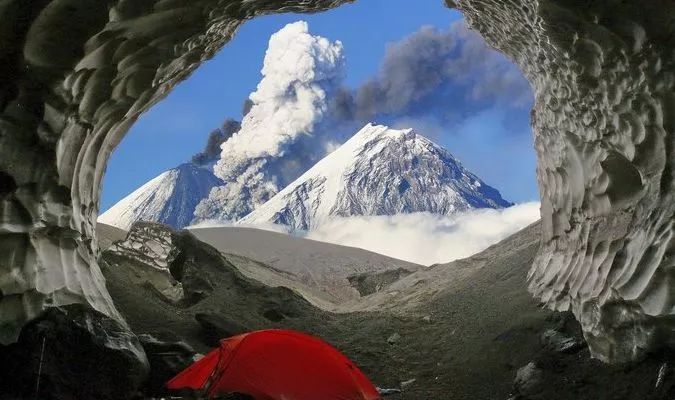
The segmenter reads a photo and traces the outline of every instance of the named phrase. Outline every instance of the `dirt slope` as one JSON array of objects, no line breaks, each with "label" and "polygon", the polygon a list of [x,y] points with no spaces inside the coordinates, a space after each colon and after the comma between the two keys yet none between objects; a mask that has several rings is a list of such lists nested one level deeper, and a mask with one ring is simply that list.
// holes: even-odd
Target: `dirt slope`
[{"label": "dirt slope", "polygon": [[[240,273],[227,257],[185,232],[180,233],[177,245],[183,261],[191,259],[198,276],[207,277],[213,288],[196,303],[172,305],[147,285],[137,285],[138,260],[115,256],[109,251],[103,254],[104,269],[111,294],[135,331],[152,334],[165,339],[183,339],[200,351],[206,351],[220,335],[227,336],[227,331],[284,327],[302,330],[324,338],[353,359],[379,387],[403,387],[403,393],[391,398],[408,400],[501,399],[545,400],[650,399],[673,399],[675,376],[667,364],[660,387],[655,388],[658,374],[670,355],[660,354],[630,368],[606,366],[590,358],[579,334],[578,324],[567,316],[543,310],[532,300],[525,287],[527,272],[539,245],[539,226],[535,224],[472,257],[411,274],[378,292],[345,306],[342,313],[331,313],[314,306],[292,290],[268,287]],[[579,344],[571,350],[555,351],[542,337],[548,331]],[[514,380],[520,368],[521,382],[514,389]]]}]

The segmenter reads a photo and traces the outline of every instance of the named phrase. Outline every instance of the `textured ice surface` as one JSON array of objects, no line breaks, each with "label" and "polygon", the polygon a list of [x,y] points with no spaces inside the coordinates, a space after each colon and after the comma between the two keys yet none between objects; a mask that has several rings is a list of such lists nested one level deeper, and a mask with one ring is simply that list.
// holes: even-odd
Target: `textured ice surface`
[{"label": "textured ice surface", "polygon": [[[530,274],[530,289],[550,307],[573,310],[583,328],[593,354],[606,361],[629,361],[658,346],[674,344],[673,257],[675,102],[674,34],[675,4],[668,0],[637,1],[519,0],[445,0],[465,14],[470,26],[518,64],[532,85],[536,100],[532,114],[544,229],[543,248]],[[345,0],[230,0],[166,0],[94,2],[63,0],[25,2],[12,0],[0,2],[0,224],[0,342],[13,341],[23,324],[49,306],[79,302],[116,316],[96,262],[97,250],[94,234],[101,180],[109,154],[138,116],[225,44],[244,20],[266,12],[317,11],[349,2]]]},{"label": "textured ice surface", "polygon": [[22,326],[47,307],[76,303],[87,304],[105,314],[121,320],[106,289],[97,261],[98,252],[95,237],[101,182],[109,155],[139,115],[166,95],[174,85],[184,79],[203,61],[209,58],[228,41],[243,21],[259,14],[286,11],[316,11],[344,3],[336,0],[246,1],[221,2],[217,0],[139,1],[85,2],[74,0],[26,2],[0,1],[0,219],[0,344],[15,341]]},{"label": "textured ice surface", "polygon": [[529,274],[529,286],[532,293],[550,307],[560,310],[571,309],[579,320],[593,354],[602,360],[620,362],[638,358],[646,351],[673,341],[674,288],[672,283],[673,265],[673,213],[675,209],[673,170],[675,85],[673,42],[673,19],[675,7],[672,2],[554,1],[494,1],[460,0],[455,3],[466,15],[471,26],[476,29],[494,46],[513,58],[529,79],[536,97],[532,118],[538,162],[538,178],[542,201],[543,247]]},{"label": "textured ice surface", "polygon": [[426,212],[449,215],[475,208],[499,208],[512,205],[500,197],[499,192],[468,171],[447,151],[412,130],[397,130],[382,126],[368,124],[344,144],[326,157],[264,204],[240,221],[244,224],[262,224],[270,222],[289,226],[294,229],[306,230],[319,226],[332,216],[377,215],[393,215],[401,213]]}]

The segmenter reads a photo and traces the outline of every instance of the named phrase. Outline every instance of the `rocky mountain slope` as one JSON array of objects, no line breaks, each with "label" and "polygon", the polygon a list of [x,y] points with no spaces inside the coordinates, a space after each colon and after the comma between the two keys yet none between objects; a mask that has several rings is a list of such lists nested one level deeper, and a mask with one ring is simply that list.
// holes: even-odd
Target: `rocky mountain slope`
[{"label": "rocky mountain slope", "polygon": [[213,174],[209,166],[198,166],[192,163],[185,163],[173,169],[164,172],[143,185],[99,216],[98,221],[109,225],[128,230],[135,221],[144,221],[164,223],[179,228],[187,226],[193,220],[195,208],[202,199],[206,197],[212,188],[222,184],[222,181]]},{"label": "rocky mountain slope", "polygon": [[[383,288],[386,283],[425,267],[357,248],[331,244],[257,229],[234,227],[213,227],[211,228],[191,228],[190,232],[199,240],[212,246],[222,253],[241,273],[250,278],[272,287],[283,286],[293,289],[312,303],[325,309],[335,309],[339,306],[359,298],[365,293],[373,293]],[[99,223],[97,228],[101,250],[115,251],[121,244],[112,247],[113,242],[123,242],[128,234],[135,235],[140,228],[133,228],[130,233],[105,224]],[[152,253],[137,253],[136,257],[159,257]],[[139,226],[151,226],[146,223]],[[139,241],[132,237],[131,241]],[[367,282],[363,279],[367,276]]]},{"label": "rocky mountain slope", "polygon": [[423,268],[419,265],[356,248],[331,244],[258,229],[235,227],[215,227],[213,228],[194,228],[189,231],[200,240],[214,247],[226,255],[245,275],[271,286],[287,286],[300,292],[313,303],[331,309],[338,305],[361,297],[355,278],[360,275],[386,273],[401,276]]},{"label": "rocky mountain slope", "polygon": [[126,238],[128,232],[125,230],[114,226],[99,222],[96,228],[99,249],[103,251],[110,247],[114,242],[122,240]]},{"label": "rocky mountain slope", "polygon": [[[512,204],[502,198],[499,192],[468,171],[447,151],[412,130],[395,130],[387,127],[368,124],[343,145],[320,161],[273,197],[264,201],[257,199],[255,203],[264,203],[251,212],[249,206],[243,208],[244,212],[230,210],[226,214],[240,216],[243,224],[264,224],[270,222],[304,230],[317,226],[331,216],[375,215],[393,215],[401,213],[424,212],[449,215],[475,208],[502,208]],[[233,183],[225,184],[213,174],[209,165],[201,166],[187,163],[159,175],[113,206],[99,217],[98,221],[127,230],[137,220],[165,223],[177,228],[185,227],[206,215],[221,215],[220,207],[238,207],[237,204],[250,203],[251,192],[244,186]],[[236,202],[215,201],[218,191],[223,192],[223,196],[237,198]]]},{"label": "rocky mountain slope", "polygon": [[476,208],[499,208],[511,205],[497,190],[489,186],[463,167],[448,151],[410,129],[395,130],[385,126],[368,124],[344,144],[326,157],[264,204],[242,219],[241,223],[252,224],[273,223],[287,225],[294,229],[308,230],[319,225],[328,218],[334,216],[379,215],[393,215],[401,213],[426,212],[448,215]]},{"label": "rocky mountain slope", "polygon": [[[364,297],[338,313],[328,312],[311,304],[291,290],[265,286],[240,273],[228,256],[201,242],[188,232],[174,232],[162,225],[138,224],[126,240],[105,251],[102,256],[103,269],[111,294],[135,333],[151,335],[161,341],[182,341],[201,353],[213,346],[217,339],[251,329],[283,327],[303,330],[326,339],[353,359],[378,386],[400,388],[404,391],[391,399],[514,399],[527,400],[666,399],[675,394],[675,374],[667,362],[669,354],[657,354],[632,367],[609,366],[591,358],[580,334],[579,326],[569,314],[557,314],[542,309],[526,292],[525,276],[539,246],[541,225],[535,224],[470,258],[432,267],[403,277],[380,291]],[[184,295],[177,297],[166,296],[168,286],[181,289]]]}]

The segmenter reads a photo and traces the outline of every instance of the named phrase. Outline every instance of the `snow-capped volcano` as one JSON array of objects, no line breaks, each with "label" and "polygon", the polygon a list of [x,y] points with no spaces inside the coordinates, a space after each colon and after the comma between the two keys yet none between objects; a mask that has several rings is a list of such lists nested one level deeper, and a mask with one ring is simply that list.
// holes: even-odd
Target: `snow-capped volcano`
[{"label": "snow-capped volcano", "polygon": [[376,215],[393,215],[402,213],[425,212],[448,215],[476,208],[500,208],[510,206],[510,202],[503,199],[497,190],[489,186],[463,167],[449,152],[411,129],[395,130],[385,126],[368,124],[343,145],[327,156],[264,204],[239,221],[244,224],[276,223],[286,225],[294,229],[308,230],[335,216]]},{"label": "snow-capped volcano", "polygon": [[215,176],[209,166],[201,167],[191,163],[186,163],[164,172],[146,183],[123,199],[99,216],[98,221],[110,225],[128,230],[134,222],[141,220],[145,221],[165,223],[176,228],[182,228],[190,224],[194,217],[195,208],[199,202],[207,196],[212,188],[224,184],[221,180]]}]

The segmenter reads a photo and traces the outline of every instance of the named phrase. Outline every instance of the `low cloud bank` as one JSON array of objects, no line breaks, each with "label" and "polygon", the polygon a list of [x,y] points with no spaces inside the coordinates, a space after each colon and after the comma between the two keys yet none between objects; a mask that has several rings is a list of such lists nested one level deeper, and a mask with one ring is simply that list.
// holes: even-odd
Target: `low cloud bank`
[{"label": "low cloud bank", "polygon": [[294,232],[288,226],[270,223],[262,224],[242,224],[219,220],[205,220],[186,229],[217,228],[252,228],[286,234],[329,243],[360,248],[395,258],[424,265],[449,262],[458,259],[468,257],[481,251],[540,219],[540,202],[529,202],[498,210],[492,209],[474,210],[452,216],[444,216],[428,213],[416,213],[385,216],[335,217],[323,223],[320,227],[308,232]]},{"label": "low cloud bank", "polygon": [[392,257],[425,265],[448,262],[457,259],[467,257],[481,251],[534,222],[540,218],[539,202],[530,202],[499,210],[476,210],[449,217],[425,213],[403,214],[392,216],[373,216],[338,218],[332,219],[316,229],[307,233],[306,238],[331,243],[361,248]]}]

